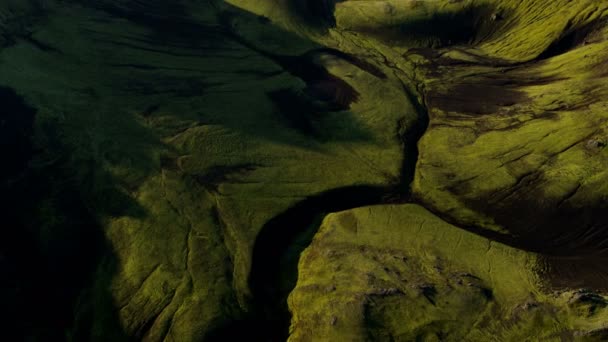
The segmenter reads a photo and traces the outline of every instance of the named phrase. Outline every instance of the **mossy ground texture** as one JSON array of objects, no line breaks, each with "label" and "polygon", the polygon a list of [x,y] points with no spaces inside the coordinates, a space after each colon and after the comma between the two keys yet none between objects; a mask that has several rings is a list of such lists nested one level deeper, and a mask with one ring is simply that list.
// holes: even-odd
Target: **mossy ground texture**
[{"label": "mossy ground texture", "polygon": [[[37,341],[49,336],[70,340],[201,341],[235,339],[310,341],[594,341],[608,338],[607,198],[608,130],[608,3],[589,0],[337,1],[269,0],[147,1],[30,1],[6,1],[0,4],[0,85],[8,103],[0,131],[14,132],[21,153],[7,153],[14,168],[2,174],[2,201],[12,239],[34,247],[21,250],[2,243],[0,267],[11,271],[10,307],[19,312],[19,323],[10,324],[15,333]],[[54,321],[27,314],[37,307],[35,294],[47,299],[45,313],[61,306]],[[54,274],[58,280],[40,292],[37,287]],[[34,275],[12,269],[31,269]]]}]

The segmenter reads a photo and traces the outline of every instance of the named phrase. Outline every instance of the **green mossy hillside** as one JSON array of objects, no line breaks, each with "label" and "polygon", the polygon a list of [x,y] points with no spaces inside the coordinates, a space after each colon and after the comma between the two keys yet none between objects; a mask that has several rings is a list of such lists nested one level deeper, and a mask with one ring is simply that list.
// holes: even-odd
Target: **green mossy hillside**
[{"label": "green mossy hillside", "polygon": [[[328,215],[311,247],[302,256],[297,287],[291,296],[292,340],[518,340],[600,339],[606,335],[606,299],[595,292],[606,291],[607,191],[608,45],[607,2],[594,0],[334,1],[273,0],[145,1],[7,1],[0,3],[0,86],[36,112],[29,140],[33,153],[12,193],[24,193],[16,211],[28,234],[20,243],[42,247],[25,269],[41,260],[79,260],[34,268],[21,297],[39,298],[36,290],[48,274],[72,274],[78,284],[54,297],[53,305],[64,300],[57,322],[31,318],[32,338],[52,332],[70,340],[162,340],[199,341],[231,333],[253,336],[277,311],[254,293],[253,287],[282,286],[252,273],[256,247],[286,252],[290,261],[277,258],[279,283],[297,272],[290,264],[316,227],[301,228],[332,211],[373,202],[379,205]],[[276,232],[280,245],[269,244],[268,232]],[[354,193],[372,199],[346,198]],[[14,253],[29,257],[26,249]],[[416,204],[386,205],[406,201]]]},{"label": "green mossy hillside", "polygon": [[303,252],[299,266],[299,281],[288,301],[293,314],[290,341],[333,341],[338,340],[361,341],[524,341],[600,340],[592,335],[605,327],[608,312],[605,298],[592,293],[570,291],[550,292],[539,275],[545,267],[542,257],[503,245],[462,230],[443,221],[417,204],[363,207],[326,216],[311,245]]}]

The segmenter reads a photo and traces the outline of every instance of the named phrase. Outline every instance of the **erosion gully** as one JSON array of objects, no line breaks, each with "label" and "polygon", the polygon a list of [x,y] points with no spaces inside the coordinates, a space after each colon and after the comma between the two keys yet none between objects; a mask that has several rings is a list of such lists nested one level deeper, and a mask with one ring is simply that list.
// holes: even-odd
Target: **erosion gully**
[{"label": "erosion gully", "polygon": [[405,135],[400,137],[403,143],[404,153],[400,180],[395,184],[384,186],[351,186],[330,190],[305,199],[267,222],[263,227],[256,240],[253,251],[251,269],[248,282],[253,298],[250,311],[244,318],[229,323],[208,335],[209,340],[235,340],[243,338],[258,341],[287,341],[291,319],[286,299],[295,287],[297,281],[299,256],[308,247],[319,228],[322,220],[327,214],[365,206],[384,204],[410,202],[410,185],[414,177],[416,163],[418,158],[418,150],[417,143],[428,127],[428,112],[417,96],[404,88],[408,97],[414,105],[419,115],[417,122]]}]

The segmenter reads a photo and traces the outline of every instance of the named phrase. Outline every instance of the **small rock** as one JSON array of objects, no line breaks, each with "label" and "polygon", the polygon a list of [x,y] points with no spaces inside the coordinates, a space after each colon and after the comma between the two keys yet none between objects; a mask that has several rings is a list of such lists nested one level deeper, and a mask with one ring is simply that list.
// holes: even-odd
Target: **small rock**
[{"label": "small rock", "polygon": [[387,289],[381,289],[379,292],[380,295],[384,296],[388,296],[398,294],[402,292],[399,289],[395,288],[389,288]]},{"label": "small rock", "polygon": [[480,278],[472,274],[468,273],[460,273],[459,276],[462,277],[470,278],[478,280],[480,280]]},{"label": "small rock", "polygon": [[503,19],[503,17],[501,13],[497,12],[497,13],[492,14],[491,19],[493,21],[499,21]]},{"label": "small rock", "polygon": [[591,139],[587,141],[586,146],[587,149],[600,149],[606,147],[606,142],[602,140],[598,139]]},{"label": "small rock", "polygon": [[527,310],[529,310],[533,308],[538,307],[538,303],[532,302],[528,302],[522,305],[522,309]]},{"label": "small rock", "polygon": [[568,303],[583,303],[599,305],[603,307],[608,306],[608,301],[601,296],[589,290],[585,289],[581,289],[573,294]]}]

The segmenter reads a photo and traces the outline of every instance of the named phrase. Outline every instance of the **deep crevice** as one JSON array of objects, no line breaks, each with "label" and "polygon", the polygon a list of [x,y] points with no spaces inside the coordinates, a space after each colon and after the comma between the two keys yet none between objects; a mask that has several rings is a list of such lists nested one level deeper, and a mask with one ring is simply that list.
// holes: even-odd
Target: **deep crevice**
[{"label": "deep crevice", "polygon": [[561,55],[577,48],[587,43],[587,38],[596,30],[606,24],[606,19],[601,19],[599,20],[595,20],[579,27],[573,27],[573,22],[568,22],[568,23],[560,37],[550,45],[535,59],[539,61],[547,59]]},{"label": "deep crevice", "polygon": [[287,303],[287,297],[296,286],[299,255],[309,246],[323,219],[327,214],[371,205],[411,202],[410,187],[413,180],[419,152],[417,143],[428,127],[429,120],[423,94],[420,99],[404,84],[403,89],[419,115],[413,126],[406,128],[405,132],[397,132],[403,144],[404,154],[400,180],[395,184],[384,186],[352,186],[331,190],[305,199],[273,218],[264,225],[256,239],[252,255],[252,264],[248,281],[252,296],[250,312],[245,317],[225,324],[211,332],[206,338],[211,341],[221,341],[247,338],[256,341],[284,341],[288,338],[291,318]]},{"label": "deep crevice", "polygon": [[326,29],[329,27],[334,27],[336,23],[334,13],[336,4],[347,0],[289,0],[288,5],[293,15],[307,23],[307,24],[320,29]]}]

